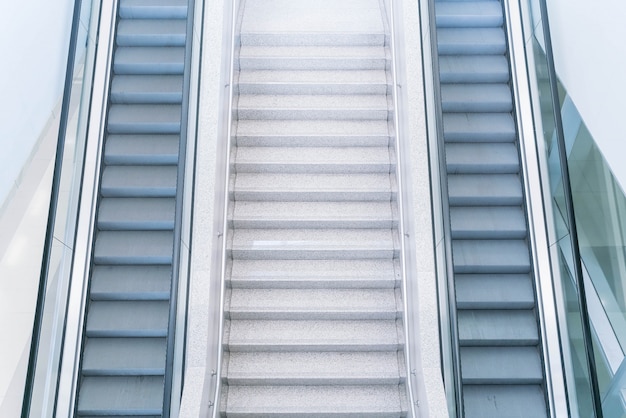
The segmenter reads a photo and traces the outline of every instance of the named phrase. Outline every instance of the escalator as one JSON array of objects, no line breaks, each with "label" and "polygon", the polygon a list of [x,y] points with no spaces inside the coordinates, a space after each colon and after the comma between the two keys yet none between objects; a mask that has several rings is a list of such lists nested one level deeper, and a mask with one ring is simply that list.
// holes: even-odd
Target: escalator
[{"label": "escalator", "polygon": [[466,417],[549,416],[533,267],[531,261],[518,136],[515,121],[503,8],[501,1],[435,1],[440,86],[451,230],[462,388],[462,403]]},{"label": "escalator", "polygon": [[226,278],[225,324],[219,407],[220,416],[248,417],[315,416],[401,417],[408,415],[403,327],[394,130],[389,80],[390,57],[381,6],[377,0],[359,0],[351,3],[308,0],[287,3],[247,0],[243,14],[236,77],[238,81],[234,115],[230,214],[229,257]]},{"label": "escalator", "polygon": [[120,0],[112,64],[109,101],[94,236],[93,258],[90,272],[75,416],[168,416],[168,380],[171,376],[167,366],[172,356],[170,308],[173,302],[176,251],[175,234],[182,180],[178,174],[184,157],[183,117],[185,54],[187,44],[188,0]]}]

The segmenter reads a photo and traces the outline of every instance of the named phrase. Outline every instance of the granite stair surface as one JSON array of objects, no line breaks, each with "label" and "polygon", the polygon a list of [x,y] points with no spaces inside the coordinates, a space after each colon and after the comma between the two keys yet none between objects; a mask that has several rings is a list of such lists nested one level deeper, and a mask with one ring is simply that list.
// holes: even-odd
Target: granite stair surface
[{"label": "granite stair surface", "polygon": [[268,0],[247,0],[243,14],[238,70],[232,158],[234,175],[231,181],[228,250],[231,258],[227,269],[220,412],[223,417],[402,417],[407,415],[402,308],[400,285],[393,114],[389,83],[389,55],[381,6],[377,0],[346,2],[307,0],[287,3]]},{"label": "granite stair surface", "polygon": [[514,102],[510,85],[510,71],[501,1],[453,1],[437,0],[435,4],[446,162],[447,167],[454,270],[464,412],[465,417],[548,417],[542,348],[536,307],[537,303],[530,254],[528,230],[516,127],[513,114]]}]

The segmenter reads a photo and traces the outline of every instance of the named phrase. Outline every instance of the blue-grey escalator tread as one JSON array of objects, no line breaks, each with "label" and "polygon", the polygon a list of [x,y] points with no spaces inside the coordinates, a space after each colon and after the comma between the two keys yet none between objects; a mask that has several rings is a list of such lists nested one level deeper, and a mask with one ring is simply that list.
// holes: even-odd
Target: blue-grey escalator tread
[{"label": "blue-grey escalator tread", "polygon": [[97,265],[93,267],[90,294],[92,300],[168,300],[170,295],[172,270],[170,265]]},{"label": "blue-grey escalator tread", "polygon": [[523,201],[523,192],[518,174],[450,174],[448,178],[449,199],[452,206],[463,205],[520,205]]},{"label": "blue-grey escalator tread", "polygon": [[439,59],[440,83],[507,83],[510,77],[508,63],[504,55],[443,55]]},{"label": "blue-grey escalator tread", "polygon": [[441,28],[437,30],[438,50],[440,54],[453,55],[492,54],[504,54],[506,51],[506,45],[505,34],[502,28]]},{"label": "blue-grey escalator tread", "polygon": [[445,112],[473,112],[477,113],[486,112],[509,112],[513,109],[512,98],[510,88],[506,83],[471,84],[463,83],[461,84],[441,84],[441,90],[442,110]]},{"label": "blue-grey escalator tread", "polygon": [[132,104],[176,104],[182,101],[183,91],[183,77],[180,75],[118,75],[113,78],[111,88],[111,101],[115,103]]},{"label": "blue-grey escalator tread", "polygon": [[166,264],[171,263],[173,246],[173,231],[100,231],[97,236],[95,244],[94,257],[94,261],[99,264]]},{"label": "blue-grey escalator tread", "polygon": [[105,146],[104,155],[104,163],[114,165],[175,165],[178,161],[179,146],[180,144],[179,135],[139,134],[118,134],[114,135],[108,135]]},{"label": "blue-grey escalator tread", "polygon": [[174,230],[175,205],[175,198],[102,198],[98,210],[98,228],[102,230]]},{"label": "blue-grey escalator tread", "polygon": [[161,416],[163,404],[163,390],[164,380],[162,376],[89,376],[82,379],[79,399],[78,397],[77,411],[80,416],[114,416],[124,415],[128,416],[147,415],[154,415]]},{"label": "blue-grey escalator tread", "polygon": [[479,143],[475,144],[457,143],[450,143],[445,146],[446,156],[447,170],[449,174],[460,173],[474,174],[485,173],[517,173],[520,169],[519,159],[517,149],[513,143]]},{"label": "blue-grey escalator tread", "polygon": [[447,113],[443,115],[444,137],[446,141],[457,142],[513,142],[516,138],[516,130],[513,118],[510,113]]},{"label": "blue-grey escalator tread", "polygon": [[166,341],[165,337],[155,338],[145,338],[130,337],[126,338],[88,338],[83,355],[82,371],[85,376],[90,375],[96,376],[111,375],[163,375],[165,367]]},{"label": "blue-grey escalator tread", "polygon": [[505,309],[499,310],[488,309],[484,310],[458,310],[459,340],[461,346],[513,346],[536,345],[539,338],[536,317],[533,310],[521,310]]},{"label": "blue-grey escalator tread", "polygon": [[186,37],[186,19],[121,19],[118,24],[116,38],[116,42],[118,46],[184,46]]},{"label": "blue-grey escalator tread", "polygon": [[471,1],[453,2],[438,2],[435,8],[436,12],[436,21],[437,27],[497,27],[503,24],[503,12],[500,3],[496,1]]},{"label": "blue-grey escalator tread", "polygon": [[508,417],[528,417],[539,418],[548,417],[547,408],[543,386],[538,384],[536,385],[466,385],[463,390],[465,417],[495,418]]},{"label": "blue-grey escalator tread", "polygon": [[118,47],[115,52],[114,61],[114,71],[116,75],[123,74],[182,74],[184,69],[184,61],[185,47]]},{"label": "blue-grey escalator tread", "polygon": [[89,305],[86,328],[86,337],[167,337],[169,306],[169,301],[91,301]]},{"label": "blue-grey escalator tread", "polygon": [[533,309],[535,302],[535,297],[533,283],[530,274],[455,274],[455,288],[457,309]]},{"label": "blue-grey escalator tread", "polygon": [[463,380],[463,384],[541,384],[543,377],[543,367],[539,352],[536,346],[494,347],[461,347],[461,360]]},{"label": "blue-grey escalator tread", "polygon": [[453,240],[452,246],[453,246],[454,269],[456,273],[528,273],[531,267],[528,246],[525,240],[518,239],[496,240],[480,240]]},{"label": "blue-grey escalator tread", "polygon": [[127,166],[112,165],[104,167],[101,186],[101,194],[105,197],[174,197],[176,190],[177,166]]},{"label": "blue-grey escalator tread", "polygon": [[109,110],[109,115],[107,125],[108,132],[114,134],[166,134],[179,133],[181,125],[181,106],[178,104],[113,104]]},{"label": "blue-grey escalator tread", "polygon": [[188,0],[120,0],[119,13],[122,18],[150,19],[155,18],[183,19],[187,17],[187,10]]},{"label": "blue-grey escalator tread", "polygon": [[451,207],[450,211],[452,238],[457,239],[524,239],[527,233],[526,220],[522,208],[518,206],[495,206],[479,207],[466,206],[462,207]]}]

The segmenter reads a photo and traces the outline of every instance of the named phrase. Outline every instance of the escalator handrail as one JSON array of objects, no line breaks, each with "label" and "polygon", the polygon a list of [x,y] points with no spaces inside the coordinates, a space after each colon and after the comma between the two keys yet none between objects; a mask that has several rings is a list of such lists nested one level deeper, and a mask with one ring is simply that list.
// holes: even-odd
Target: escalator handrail
[{"label": "escalator handrail", "polygon": [[48,215],[41,266],[30,348],[22,406],[21,417],[28,418],[30,414],[31,400],[35,383],[35,374],[41,335],[44,312],[44,307],[50,272],[51,257],[54,239],[54,230],[59,198],[63,157],[65,146],[66,132],[68,124],[77,45],[80,23],[82,0],[75,0],[74,4],[64,84],[63,95],[59,120],[59,126],[54,168],[52,180]]},{"label": "escalator handrail", "polygon": [[563,123],[560,111],[560,102],[548,17],[547,5],[545,0],[539,1],[544,40],[544,44],[550,89],[555,127],[555,137],[559,155],[564,198],[564,206],[569,222],[569,234],[574,266],[575,282],[578,290],[577,295],[581,316],[582,334],[586,357],[586,361],[590,376],[590,382],[592,394],[592,402],[594,417],[603,418],[602,406],[594,355],[591,326],[587,308],[587,301],[578,238],[575,213],[568,166],[567,153]]}]

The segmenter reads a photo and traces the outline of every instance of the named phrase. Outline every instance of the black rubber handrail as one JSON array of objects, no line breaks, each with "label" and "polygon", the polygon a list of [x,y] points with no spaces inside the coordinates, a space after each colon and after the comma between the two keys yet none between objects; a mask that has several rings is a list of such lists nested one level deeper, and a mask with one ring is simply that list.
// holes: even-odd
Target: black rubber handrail
[{"label": "black rubber handrail", "polygon": [[[428,6],[430,27],[431,61],[432,67],[434,102],[434,113],[437,133],[434,139],[437,143],[439,176],[440,180],[441,206],[443,221],[443,239],[445,251],[445,261],[446,279],[451,345],[452,367],[456,412],[457,417],[464,417],[463,394],[463,388],[461,374],[460,350],[454,274],[454,267],[452,253],[451,224],[448,188],[448,178],[445,149],[445,141],[443,133],[443,117],[441,93],[441,86],[439,74],[439,60],[435,4],[435,0],[428,0]],[[425,111],[428,111],[428,104]],[[431,137],[429,132],[427,137]]]},{"label": "black rubber handrail", "polygon": [[69,116],[73,80],[81,12],[82,0],[75,0],[72,21],[68,55],[64,83],[63,98],[61,106],[60,118],[54,168],[52,181],[48,217],[40,273],[40,277],[37,296],[27,372],[22,407],[21,417],[26,418],[30,416],[31,403],[35,382],[35,376],[44,312],[44,306],[46,299],[46,292],[50,270],[51,257],[54,238],[54,230],[58,204],[66,134]]},{"label": "black rubber handrail", "polygon": [[598,418],[603,417],[600,393],[594,356],[591,327],[588,313],[586,296],[578,238],[575,213],[571,188],[564,131],[560,109],[560,102],[551,40],[546,1],[540,0],[540,9],[544,39],[546,60],[552,101],[555,126],[555,132],[557,147],[561,164],[561,178],[563,186],[566,213],[569,220],[569,234],[573,258],[575,281],[578,288],[577,296],[581,312],[581,320],[583,340],[586,353],[586,360],[589,372],[592,395],[592,401],[594,416]]}]

